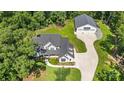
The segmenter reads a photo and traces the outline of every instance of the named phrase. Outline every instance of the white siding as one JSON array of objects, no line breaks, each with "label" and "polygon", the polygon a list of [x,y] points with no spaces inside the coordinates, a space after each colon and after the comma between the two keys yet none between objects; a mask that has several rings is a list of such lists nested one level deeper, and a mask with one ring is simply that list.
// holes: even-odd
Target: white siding
[{"label": "white siding", "polygon": [[[77,28],[76,33],[95,33],[97,29],[97,28],[94,27],[88,24]],[[85,27],[89,27],[91,29],[87,30],[85,29]]]},{"label": "white siding", "polygon": [[52,45],[48,47],[48,50],[56,50],[56,47]]},{"label": "white siding", "polygon": [[56,50],[57,48],[50,42],[48,42],[44,47],[44,49],[51,50]]}]

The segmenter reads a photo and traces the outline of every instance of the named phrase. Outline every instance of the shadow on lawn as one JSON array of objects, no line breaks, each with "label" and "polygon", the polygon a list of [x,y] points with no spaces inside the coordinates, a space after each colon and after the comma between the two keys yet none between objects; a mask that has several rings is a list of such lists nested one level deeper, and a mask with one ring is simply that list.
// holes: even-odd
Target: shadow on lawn
[{"label": "shadow on lawn", "polygon": [[58,68],[56,72],[55,70],[55,74],[57,78],[56,77],[56,81],[65,81],[67,76],[70,74],[70,69]]}]

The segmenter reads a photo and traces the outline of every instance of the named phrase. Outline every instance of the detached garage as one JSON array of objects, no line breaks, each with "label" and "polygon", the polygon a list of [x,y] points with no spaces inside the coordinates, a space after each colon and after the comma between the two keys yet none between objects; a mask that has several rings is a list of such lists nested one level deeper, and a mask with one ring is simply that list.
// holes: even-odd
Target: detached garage
[{"label": "detached garage", "polygon": [[75,20],[74,24],[75,22],[75,33],[95,33],[97,31],[98,27],[96,23],[93,18],[85,14],[75,17],[74,22]]}]

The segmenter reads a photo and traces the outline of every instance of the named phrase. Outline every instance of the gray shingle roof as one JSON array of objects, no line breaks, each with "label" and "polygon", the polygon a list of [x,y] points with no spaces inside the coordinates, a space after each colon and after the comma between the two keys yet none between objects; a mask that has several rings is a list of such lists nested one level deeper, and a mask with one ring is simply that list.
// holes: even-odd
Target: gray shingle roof
[{"label": "gray shingle roof", "polygon": [[83,15],[80,15],[74,18],[75,24],[75,29],[76,29],[81,26],[88,24],[92,26],[97,27],[97,25],[93,18],[85,14],[81,14]]},{"label": "gray shingle roof", "polygon": [[[69,43],[67,38],[63,38],[61,44],[60,56],[58,57],[61,57],[65,55],[65,54],[69,54],[70,56],[74,58],[74,52],[72,44]],[[70,50],[71,47],[72,50]],[[71,51],[72,53],[73,54],[70,53]]]},{"label": "gray shingle roof", "polygon": [[50,42],[54,45],[56,46],[60,46],[61,36],[58,34],[42,34],[44,35],[39,35],[35,37],[33,37],[34,43],[35,41],[38,45],[43,46],[47,44],[49,42]]},{"label": "gray shingle roof", "polygon": [[[39,44],[37,45],[41,48],[43,48],[43,46],[47,44],[49,42],[51,42],[53,45],[61,47],[59,48],[61,49],[53,50],[47,50],[45,53],[45,55],[52,55],[50,54],[58,55],[60,57],[66,55],[64,54],[69,54],[70,56],[74,58],[74,51],[69,50],[69,48],[73,49],[73,47],[69,42],[67,38],[62,38],[61,35],[57,34],[44,34],[40,35],[33,37],[33,41],[37,44]],[[71,51],[73,54],[70,54]]]}]

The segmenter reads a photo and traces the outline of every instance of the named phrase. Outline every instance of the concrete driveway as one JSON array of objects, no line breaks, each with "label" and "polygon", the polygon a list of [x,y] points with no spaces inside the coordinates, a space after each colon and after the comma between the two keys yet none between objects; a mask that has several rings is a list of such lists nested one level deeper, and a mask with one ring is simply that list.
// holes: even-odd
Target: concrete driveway
[{"label": "concrete driveway", "polygon": [[89,81],[93,80],[93,79],[95,72],[98,62],[98,56],[96,51],[94,47],[94,41],[98,40],[97,39],[97,38],[96,34],[92,33],[83,33],[81,34],[77,34],[77,38],[81,40],[85,43],[87,50],[87,52],[83,53],[76,53],[75,51],[75,58],[76,66],[79,70],[80,68],[81,74],[82,77],[81,78],[82,81]]}]

